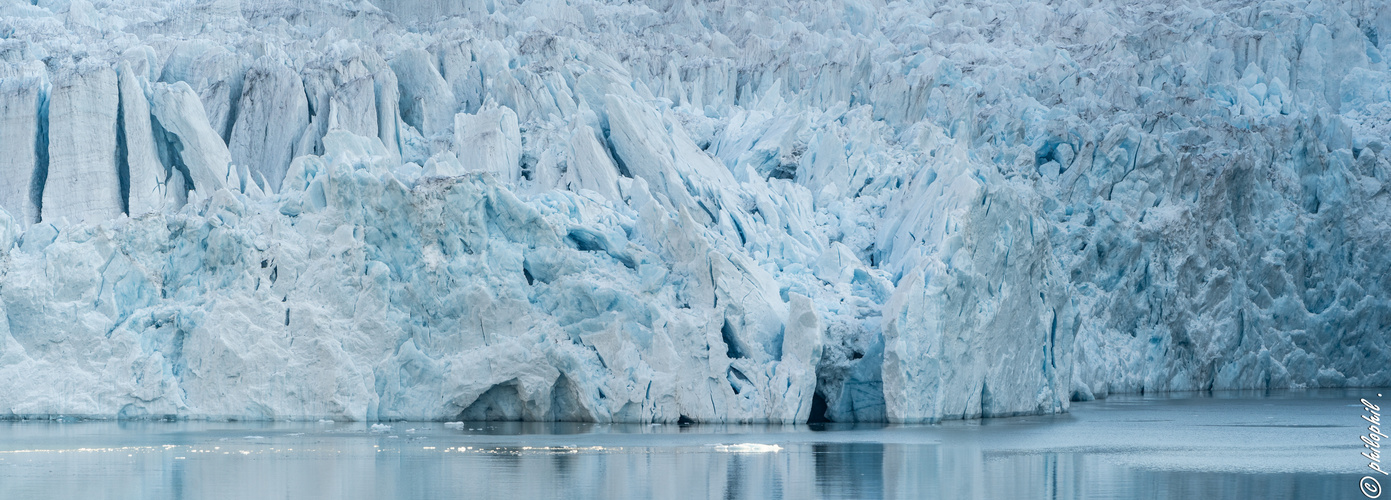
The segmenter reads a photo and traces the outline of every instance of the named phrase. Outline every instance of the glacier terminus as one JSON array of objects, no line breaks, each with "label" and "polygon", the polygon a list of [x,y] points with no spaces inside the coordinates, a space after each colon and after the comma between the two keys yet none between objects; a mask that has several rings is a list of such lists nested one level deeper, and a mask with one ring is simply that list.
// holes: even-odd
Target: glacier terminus
[{"label": "glacier terminus", "polygon": [[549,420],[632,423],[870,421],[905,423],[1066,412],[1070,403],[1132,392],[1387,386],[1391,373],[1391,3],[1356,0],[1079,1],[687,0],[0,0],[0,381],[0,418],[47,416],[264,420]]}]

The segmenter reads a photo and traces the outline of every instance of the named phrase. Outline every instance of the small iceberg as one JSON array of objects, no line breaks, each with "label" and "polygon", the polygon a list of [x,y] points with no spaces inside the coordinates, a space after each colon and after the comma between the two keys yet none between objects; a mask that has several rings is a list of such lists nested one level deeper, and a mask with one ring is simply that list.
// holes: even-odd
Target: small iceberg
[{"label": "small iceberg", "polygon": [[718,452],[733,453],[775,453],[781,451],[782,447],[778,445],[774,445],[754,443],[740,443],[742,444],[714,445],[714,450]]}]

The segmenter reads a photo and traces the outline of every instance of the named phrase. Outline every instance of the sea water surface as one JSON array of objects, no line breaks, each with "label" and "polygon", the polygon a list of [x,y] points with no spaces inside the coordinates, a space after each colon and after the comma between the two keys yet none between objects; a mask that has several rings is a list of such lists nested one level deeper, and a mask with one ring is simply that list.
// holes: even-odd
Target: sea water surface
[{"label": "sea water surface", "polygon": [[456,423],[394,422],[388,426],[343,422],[268,423],[33,420],[0,422],[0,499],[144,499],[635,498],[878,498],[1319,499],[1366,498],[1358,483],[1369,473],[1388,487],[1391,481],[1368,469],[1360,435],[1367,433],[1363,400],[1391,403],[1391,390],[1359,389],[1281,392],[1114,396],[1106,400],[1073,404],[1070,414],[981,420],[917,426],[824,424],[788,426],[744,425],[643,425],[493,422]]}]

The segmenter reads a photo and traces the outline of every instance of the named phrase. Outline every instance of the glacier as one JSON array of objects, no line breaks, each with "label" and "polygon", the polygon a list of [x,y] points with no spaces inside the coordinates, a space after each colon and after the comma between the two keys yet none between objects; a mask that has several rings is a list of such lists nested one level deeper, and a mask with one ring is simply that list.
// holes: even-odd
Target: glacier
[{"label": "glacier", "polygon": [[559,420],[605,422],[917,422],[1067,412],[1069,403],[1131,392],[1391,386],[1391,74],[1382,55],[1391,41],[1391,4],[1359,1],[1037,2],[573,0],[132,0],[5,0],[0,8],[0,377],[0,418],[40,417],[357,420]]}]

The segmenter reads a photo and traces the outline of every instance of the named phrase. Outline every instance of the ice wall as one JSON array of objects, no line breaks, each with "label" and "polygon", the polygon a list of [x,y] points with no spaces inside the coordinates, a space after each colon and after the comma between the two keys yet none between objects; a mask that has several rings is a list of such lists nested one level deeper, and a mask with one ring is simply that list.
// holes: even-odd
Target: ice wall
[{"label": "ice wall", "polygon": [[0,131],[0,143],[10,145],[0,157],[0,177],[5,181],[0,187],[0,209],[7,211],[22,227],[39,220],[40,199],[47,170],[47,157],[46,110],[49,91],[47,84],[47,73],[42,63],[32,61],[25,64],[0,67],[5,76],[0,81]]},{"label": "ice wall", "polygon": [[[117,128],[118,97],[115,70],[98,64],[87,64],[80,67],[61,66],[55,70],[52,91],[48,105],[47,144],[48,167],[43,188],[42,219],[53,221],[67,218],[74,222],[99,222],[123,213],[122,186],[118,171]],[[22,148],[27,141],[20,140],[16,145]]]},{"label": "ice wall", "polygon": [[0,385],[0,413],[12,415],[226,418],[517,419],[657,422],[850,420],[912,422],[1066,411],[1070,401],[1136,391],[1387,385],[1391,301],[1390,195],[1391,85],[1384,59],[1391,7],[1367,2],[1039,3],[686,2],[608,3],[585,0],[313,2],[247,1],[0,4],[0,377],[25,383]]}]

